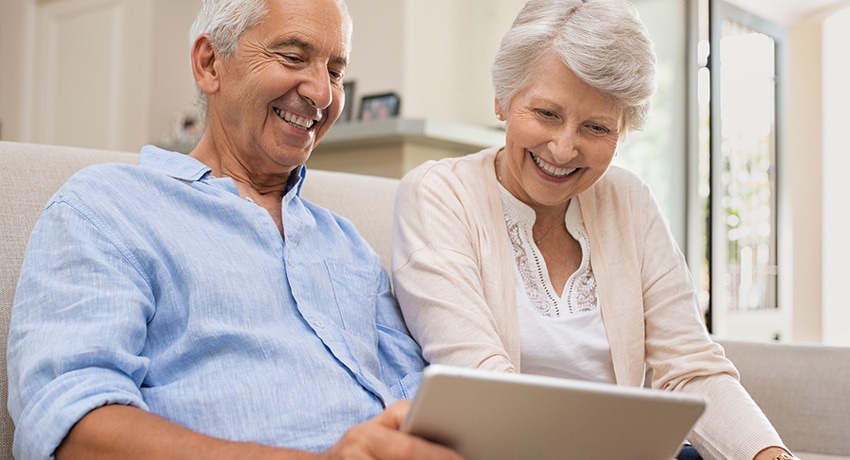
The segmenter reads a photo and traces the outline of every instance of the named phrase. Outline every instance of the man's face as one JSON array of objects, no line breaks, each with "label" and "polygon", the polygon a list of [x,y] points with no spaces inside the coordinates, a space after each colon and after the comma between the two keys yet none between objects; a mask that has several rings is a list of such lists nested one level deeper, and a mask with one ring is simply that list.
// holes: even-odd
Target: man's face
[{"label": "man's face", "polygon": [[343,75],[347,65],[350,46],[348,29],[334,0],[266,0],[269,14],[262,22],[245,32],[239,41],[236,53],[229,60],[219,60],[216,65],[220,80],[219,90],[210,96],[210,130],[214,130],[220,148],[226,149],[240,160],[247,169],[266,174],[287,173],[307,160],[311,152],[339,116],[344,104]]}]

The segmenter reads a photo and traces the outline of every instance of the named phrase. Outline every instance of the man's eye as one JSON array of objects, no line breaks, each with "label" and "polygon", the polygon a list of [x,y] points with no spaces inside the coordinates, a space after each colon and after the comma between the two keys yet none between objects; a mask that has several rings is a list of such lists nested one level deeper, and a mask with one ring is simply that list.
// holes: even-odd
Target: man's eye
[{"label": "man's eye", "polygon": [[279,56],[285,61],[289,63],[299,64],[304,62],[304,59],[297,55],[285,54],[280,54]]}]

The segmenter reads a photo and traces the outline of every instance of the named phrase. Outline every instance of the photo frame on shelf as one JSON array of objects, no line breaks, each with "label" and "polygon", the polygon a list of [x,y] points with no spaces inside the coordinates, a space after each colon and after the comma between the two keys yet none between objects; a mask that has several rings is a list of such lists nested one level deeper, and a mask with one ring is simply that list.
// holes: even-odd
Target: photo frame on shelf
[{"label": "photo frame on shelf", "polygon": [[356,81],[345,81],[343,84],[345,99],[345,104],[342,112],[338,120],[340,122],[349,122],[353,120],[354,105],[356,101],[355,97]]},{"label": "photo frame on shelf", "polygon": [[361,100],[358,119],[362,121],[382,120],[398,116],[400,109],[400,97],[395,93],[390,92],[385,93],[363,96]]}]

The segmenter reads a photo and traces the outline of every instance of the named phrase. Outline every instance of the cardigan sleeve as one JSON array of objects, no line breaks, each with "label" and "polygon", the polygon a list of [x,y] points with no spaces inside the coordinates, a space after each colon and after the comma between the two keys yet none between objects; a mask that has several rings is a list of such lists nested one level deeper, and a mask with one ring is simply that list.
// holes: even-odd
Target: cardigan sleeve
[{"label": "cardigan sleeve", "polygon": [[[751,460],[762,448],[775,445],[782,446],[780,438],[767,419],[740,384],[736,367],[725,357],[722,347],[713,341],[708,333],[696,299],[694,284],[684,257],[672,235],[657,203],[645,184],[625,171],[609,171],[615,180],[606,184],[617,187],[604,192],[607,197],[596,203],[600,209],[617,209],[617,218],[628,218],[633,224],[619,228],[630,228],[629,232],[621,232],[618,244],[620,261],[616,269],[630,269],[636,273],[613,274],[619,280],[632,279],[638,275],[643,317],[644,350],[646,363],[653,371],[653,387],[699,394],[707,399],[707,409],[696,425],[690,439],[704,458]],[[616,205],[606,204],[605,199],[619,201]],[[633,257],[634,263],[622,263]],[[621,298],[624,304],[633,303]]]},{"label": "cardigan sleeve", "polygon": [[[516,372],[519,355],[518,328],[505,328],[505,316],[516,315],[512,281],[504,285],[504,271],[496,268],[506,266],[498,260],[506,256],[495,249],[505,244],[507,238],[500,206],[501,229],[489,221],[487,215],[498,195],[492,196],[481,183],[485,181],[485,169],[466,164],[472,160],[466,158],[460,166],[455,162],[429,162],[412,171],[401,181],[396,198],[393,237],[392,273],[395,292],[412,335],[421,344],[424,358],[431,363],[440,363],[498,371]],[[465,176],[456,172],[457,167],[465,170]]]}]

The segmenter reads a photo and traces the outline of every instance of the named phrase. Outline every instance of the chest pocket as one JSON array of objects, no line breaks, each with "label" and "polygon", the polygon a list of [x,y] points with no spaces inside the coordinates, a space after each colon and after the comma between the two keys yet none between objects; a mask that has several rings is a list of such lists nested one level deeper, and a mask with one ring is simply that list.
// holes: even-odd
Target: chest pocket
[{"label": "chest pocket", "polygon": [[326,260],[325,264],[331,284],[337,312],[341,327],[350,334],[356,336],[370,344],[377,342],[376,333],[377,329],[376,322],[377,282],[373,271],[338,261]]},{"label": "chest pocket", "polygon": [[340,332],[346,345],[347,352],[351,354],[361,371],[368,369],[369,373],[375,376],[380,376],[380,363],[378,357],[378,331],[376,314],[377,292],[378,286],[374,272],[352,265],[336,261],[326,260],[325,263],[331,283],[337,317],[341,328]]}]

